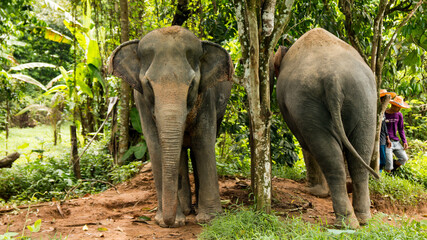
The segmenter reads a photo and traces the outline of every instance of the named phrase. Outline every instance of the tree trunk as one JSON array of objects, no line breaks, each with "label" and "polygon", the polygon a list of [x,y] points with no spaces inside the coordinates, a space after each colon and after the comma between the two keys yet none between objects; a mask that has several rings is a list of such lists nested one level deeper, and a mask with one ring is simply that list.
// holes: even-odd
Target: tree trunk
[{"label": "tree trunk", "polygon": [[17,152],[10,154],[5,157],[6,158],[0,159],[0,168],[10,168],[12,166],[13,162],[17,160],[20,156],[21,155]]},{"label": "tree trunk", "polygon": [[8,146],[9,130],[9,124],[10,112],[9,99],[6,99],[6,117],[5,130],[6,134],[5,145],[5,150],[6,150],[5,152],[7,156],[8,153]]},{"label": "tree trunk", "polygon": [[[271,163],[270,134],[271,122],[270,99],[269,69],[268,64],[270,56],[282,33],[285,25],[287,24],[290,16],[290,10],[294,0],[282,1],[281,0],[278,7],[275,0],[267,0],[262,3],[254,0],[247,1],[237,0],[234,3],[236,10],[236,16],[238,25],[239,37],[242,49],[242,55],[244,74],[244,78],[242,83],[248,96],[249,110],[251,158],[251,170],[252,188],[254,192],[257,210],[262,210],[268,213],[271,211]],[[277,10],[279,16],[275,17],[275,6]]]},{"label": "tree trunk", "polygon": [[[121,89],[120,94],[121,96],[120,101],[121,99],[120,106],[121,106],[120,113],[120,124],[119,122],[120,129],[118,153],[116,164],[121,165],[124,163],[122,159],[124,153],[128,150],[129,146],[129,126],[130,110],[130,106],[131,88],[126,82],[122,80],[121,83]],[[129,40],[129,28],[128,7],[127,0],[120,0],[120,13],[121,35],[121,44]]]},{"label": "tree trunk", "polygon": [[73,172],[77,179],[81,179],[80,164],[79,165],[78,152],[77,132],[76,126],[75,125],[71,125],[70,127],[71,145],[71,164],[73,167]]}]

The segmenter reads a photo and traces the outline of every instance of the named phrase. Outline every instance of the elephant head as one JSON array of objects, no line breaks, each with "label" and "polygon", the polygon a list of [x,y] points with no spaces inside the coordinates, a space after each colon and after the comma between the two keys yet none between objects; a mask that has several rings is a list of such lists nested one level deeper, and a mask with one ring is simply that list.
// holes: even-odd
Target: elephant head
[{"label": "elephant head", "polygon": [[186,125],[194,119],[206,91],[220,82],[231,80],[233,70],[231,60],[227,52],[219,45],[205,41],[200,41],[193,33],[179,26],[173,26],[152,31],[139,40],[130,41],[122,44],[115,50],[110,58],[109,72],[123,79],[135,90],[143,95],[143,102],[150,111],[156,126],[161,151],[162,187],[163,218],[166,225],[170,226],[174,225],[178,200],[177,196],[179,160],[182,147],[184,133]]}]

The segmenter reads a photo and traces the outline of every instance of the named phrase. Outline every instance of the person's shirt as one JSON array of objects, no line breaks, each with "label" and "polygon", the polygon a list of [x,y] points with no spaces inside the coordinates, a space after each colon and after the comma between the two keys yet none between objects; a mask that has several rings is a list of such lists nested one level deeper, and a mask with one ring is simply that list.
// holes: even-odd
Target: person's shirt
[{"label": "person's shirt", "polygon": [[401,112],[398,112],[390,114],[386,112],[385,114],[387,127],[390,140],[399,141],[399,137],[397,136],[397,132],[398,132],[402,142],[407,144],[406,135],[405,137],[404,127],[403,116]]},{"label": "person's shirt", "polygon": [[387,143],[387,136],[389,135],[388,133],[387,126],[385,120],[385,115],[384,117],[381,125],[380,138],[380,145],[386,145]]}]

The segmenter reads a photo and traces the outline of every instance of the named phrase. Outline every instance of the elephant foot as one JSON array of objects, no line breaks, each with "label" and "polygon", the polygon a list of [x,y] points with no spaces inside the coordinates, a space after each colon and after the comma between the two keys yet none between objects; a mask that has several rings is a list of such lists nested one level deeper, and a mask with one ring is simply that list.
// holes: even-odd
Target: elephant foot
[{"label": "elephant foot", "polygon": [[181,206],[182,210],[184,215],[187,216],[191,213],[191,209],[192,210],[190,206]]},{"label": "elephant foot", "polygon": [[329,188],[326,186],[324,186],[319,184],[311,187],[308,187],[308,192],[312,195],[322,198],[328,197],[330,195]]},{"label": "elephant foot", "polygon": [[215,214],[213,213],[198,213],[196,217],[196,221],[199,223],[207,223],[211,221],[215,216]]},{"label": "elephant foot", "polygon": [[336,218],[334,226],[338,228],[357,229],[360,227],[359,222],[355,215],[353,214],[349,216],[346,216],[338,215]]},{"label": "elephant foot", "polygon": [[360,225],[366,225],[369,219],[372,217],[370,211],[366,212],[359,212],[355,211],[355,214],[358,220]]},{"label": "elephant foot", "polygon": [[199,210],[196,217],[196,221],[199,223],[207,223],[213,219],[218,213],[222,213],[222,208],[220,207],[218,208],[213,208],[206,211],[207,210],[201,211]]},{"label": "elephant foot", "polygon": [[162,213],[158,211],[156,214],[155,219],[156,223],[161,227],[166,228],[174,228],[184,226],[186,222],[186,218],[184,214],[181,212],[182,213],[177,213],[176,216],[174,224],[172,226],[168,225],[165,224],[163,218]]}]

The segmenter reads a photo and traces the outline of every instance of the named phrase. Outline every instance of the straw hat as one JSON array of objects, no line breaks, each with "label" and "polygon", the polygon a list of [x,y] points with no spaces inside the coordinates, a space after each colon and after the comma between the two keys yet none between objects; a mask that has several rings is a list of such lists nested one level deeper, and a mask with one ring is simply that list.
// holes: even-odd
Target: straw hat
[{"label": "straw hat", "polygon": [[396,93],[392,92],[389,92],[385,89],[380,89],[380,97],[384,97],[386,95],[390,95],[392,99],[393,98],[396,96]]},{"label": "straw hat", "polygon": [[401,108],[408,108],[410,107],[405,101],[404,103],[403,97],[399,96],[397,96],[392,100],[390,102],[391,104]]}]

